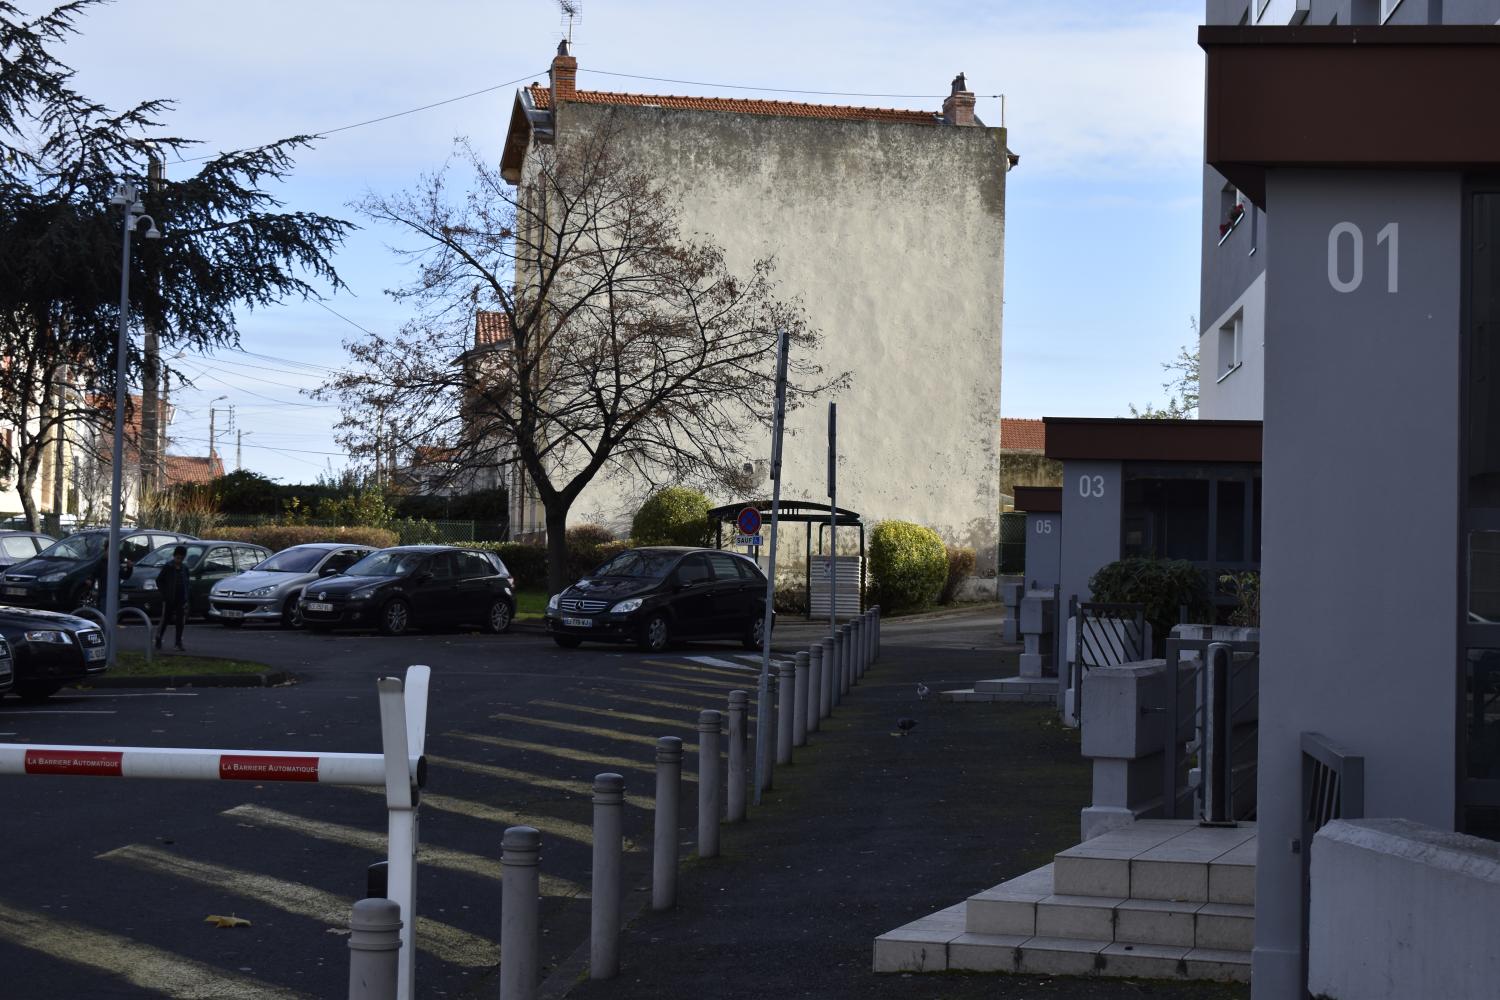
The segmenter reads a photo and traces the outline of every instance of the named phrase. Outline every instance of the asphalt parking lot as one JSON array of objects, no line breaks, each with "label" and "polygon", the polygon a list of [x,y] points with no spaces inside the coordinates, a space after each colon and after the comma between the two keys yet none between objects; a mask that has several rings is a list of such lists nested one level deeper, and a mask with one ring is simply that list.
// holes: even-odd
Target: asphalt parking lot
[{"label": "asphalt parking lot", "polygon": [[[433,668],[427,742],[429,776],[421,813],[419,976],[424,997],[463,996],[492,989],[499,927],[498,847],[504,827],[525,823],[543,830],[544,966],[559,964],[588,935],[589,783],[598,771],[619,770],[627,779],[626,837],[648,845],[654,739],[676,734],[692,745],[698,710],[724,706],[731,688],[754,688],[753,659],[734,643],[707,643],[655,657],[618,647],[560,650],[544,635],[418,634],[398,638],[193,625],[185,638],[190,653],[256,660],[296,674],[298,683],[275,688],[68,689],[41,705],[0,702],[0,741],[9,743],[378,752],[380,743],[375,680],[420,662]],[[347,990],[346,924],[349,905],[362,893],[367,865],[383,858],[385,819],[382,797],[364,790],[302,785],[7,776],[3,832],[10,863],[0,891],[0,967],[6,968],[6,998],[103,997],[330,997]],[[646,854],[627,856],[627,891],[648,884]],[[244,918],[249,925],[220,930],[205,921],[211,914]],[[692,784],[685,784],[683,830],[694,829]],[[130,629],[127,649],[143,638]]]}]

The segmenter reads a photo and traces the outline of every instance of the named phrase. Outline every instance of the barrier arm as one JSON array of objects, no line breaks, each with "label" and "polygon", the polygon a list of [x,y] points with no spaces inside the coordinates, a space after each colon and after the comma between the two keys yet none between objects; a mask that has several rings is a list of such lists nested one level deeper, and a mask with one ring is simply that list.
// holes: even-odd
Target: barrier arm
[{"label": "barrier arm", "polygon": [[404,684],[401,678],[387,677],[378,681],[388,820],[388,897],[399,905],[401,921],[397,1000],[412,1000],[415,996],[415,913],[418,786],[425,781],[424,749],[430,668],[424,665],[409,666]]}]

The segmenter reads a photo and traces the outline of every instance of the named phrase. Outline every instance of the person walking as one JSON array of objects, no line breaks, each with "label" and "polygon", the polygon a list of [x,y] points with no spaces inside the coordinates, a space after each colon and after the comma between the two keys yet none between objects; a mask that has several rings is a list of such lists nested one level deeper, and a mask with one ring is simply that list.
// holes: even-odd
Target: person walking
[{"label": "person walking", "polygon": [[163,602],[163,617],[155,639],[155,648],[161,649],[168,623],[175,625],[175,650],[184,651],[182,639],[188,609],[189,595],[189,572],[185,563],[187,548],[181,544],[174,549],[172,560],[164,565],[157,575],[156,583]]}]

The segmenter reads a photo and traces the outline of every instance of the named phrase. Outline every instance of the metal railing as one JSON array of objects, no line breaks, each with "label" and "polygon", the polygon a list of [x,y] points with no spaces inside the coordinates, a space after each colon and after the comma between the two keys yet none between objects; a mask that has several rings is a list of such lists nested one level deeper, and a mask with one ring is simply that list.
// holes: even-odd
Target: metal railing
[{"label": "metal railing", "polygon": [[1173,637],[1166,641],[1164,736],[1162,799],[1162,818],[1174,819],[1186,811],[1192,792],[1185,766],[1192,755],[1199,755],[1204,793],[1200,818],[1209,823],[1230,823],[1254,818],[1257,764],[1259,643],[1245,640],[1227,641]]},{"label": "metal railing", "polygon": [[1349,751],[1320,733],[1304,731],[1301,735],[1301,837],[1298,843],[1301,859],[1301,971],[1302,995],[1306,996],[1309,955],[1309,927],[1311,883],[1311,849],[1314,836],[1327,823],[1336,819],[1359,819],[1364,817],[1365,761],[1363,756]]},{"label": "metal railing", "polygon": [[1111,666],[1143,660],[1147,657],[1144,605],[1131,603],[1079,602],[1075,596],[1070,599],[1068,612],[1074,628],[1074,644],[1072,661],[1068,666],[1074,701],[1073,705],[1074,717],[1081,720],[1083,701],[1083,674],[1093,666]]}]

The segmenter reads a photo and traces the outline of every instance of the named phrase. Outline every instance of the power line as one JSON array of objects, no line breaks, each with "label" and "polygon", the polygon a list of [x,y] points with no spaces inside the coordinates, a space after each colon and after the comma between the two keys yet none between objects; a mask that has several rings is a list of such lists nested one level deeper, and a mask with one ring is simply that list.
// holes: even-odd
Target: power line
[{"label": "power line", "polygon": [[234,385],[201,369],[196,372],[199,376],[215,382],[224,387],[256,397],[283,406],[294,406],[307,408],[334,409],[339,407],[335,404],[317,404],[277,399],[244,387]]},{"label": "power line", "polygon": [[[580,66],[579,72],[667,83],[723,89],[795,94],[801,95],[901,99],[944,99],[951,95],[844,92],[838,92],[717,83],[607,71]],[[984,94],[975,96],[994,98],[1000,98],[1002,94]]]},{"label": "power line", "polygon": [[[281,452],[347,457],[351,457],[351,453],[343,451],[328,451],[279,446],[271,446],[244,442],[242,447]],[[178,441],[190,441],[198,443],[206,443],[209,438],[190,435],[171,434],[171,439]]]},{"label": "power line", "polygon": [[312,299],[311,301],[318,306],[346,323],[370,336],[375,337],[381,336],[349,318],[318,299]]}]

